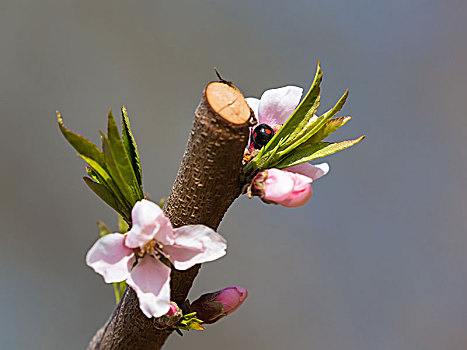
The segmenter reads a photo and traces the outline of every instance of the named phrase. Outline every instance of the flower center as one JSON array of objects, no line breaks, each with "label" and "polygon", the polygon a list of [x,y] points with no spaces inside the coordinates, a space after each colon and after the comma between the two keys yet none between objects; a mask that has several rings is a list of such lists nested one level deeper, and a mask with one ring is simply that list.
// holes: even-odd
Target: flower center
[{"label": "flower center", "polygon": [[158,242],[154,239],[153,239],[140,248],[135,249],[135,253],[138,257],[142,258],[145,254],[153,256],[157,258],[160,258],[160,256],[166,256],[162,253],[163,245],[159,242]]}]

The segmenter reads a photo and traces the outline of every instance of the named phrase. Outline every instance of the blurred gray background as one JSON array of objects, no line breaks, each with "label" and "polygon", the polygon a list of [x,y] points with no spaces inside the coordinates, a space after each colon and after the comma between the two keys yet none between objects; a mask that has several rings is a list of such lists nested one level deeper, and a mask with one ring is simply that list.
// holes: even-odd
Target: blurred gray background
[{"label": "blurred gray background", "polygon": [[97,237],[96,221],[102,219],[115,229],[116,217],[83,183],[84,165],[58,131],[55,110],[60,109],[68,126],[98,143],[98,129],[104,129],[108,108],[117,112],[122,104],[127,105],[143,162],[145,189],[155,200],[168,194],[183,153],[195,110],[206,82],[215,79],[212,67],[218,67],[226,79],[233,80],[246,96],[260,96],[265,89],[292,84],[308,88],[319,58],[325,71],[321,113],[334,104],[347,87],[351,94],[342,115],[355,115],[351,123],[337,133],[335,140],[369,135],[361,145],[328,158],[332,171],[313,185],[314,197],[305,207],[295,209],[267,206],[258,200],[240,199],[232,206],[219,230],[229,241],[229,254],[219,261],[204,266],[190,297],[237,283],[248,288],[250,295],[241,310],[204,331],[171,337],[166,349],[202,349],[445,350],[467,349],[467,159],[465,149],[467,119],[465,110],[467,77],[467,1],[302,1],[246,1],[0,0],[0,208],[1,234],[0,275],[0,349],[83,349],[114,308],[113,290],[84,264],[84,255]]}]

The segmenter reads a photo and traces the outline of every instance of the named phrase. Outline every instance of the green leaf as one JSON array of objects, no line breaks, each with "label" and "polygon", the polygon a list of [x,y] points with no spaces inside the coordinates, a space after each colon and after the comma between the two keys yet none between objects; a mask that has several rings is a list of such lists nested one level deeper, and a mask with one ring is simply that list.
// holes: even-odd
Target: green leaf
[{"label": "green leaf", "polygon": [[348,89],[332,109],[327,112],[314,120],[309,121],[303,128],[296,136],[293,143],[289,143],[289,146],[283,150],[282,149],[279,153],[281,156],[289,154],[292,150],[296,148],[305,142],[321,129],[326,123],[340,111],[345,103],[348,96]]},{"label": "green leaf", "polygon": [[93,167],[87,166],[86,168],[86,172],[89,177],[96,182],[101,183],[102,183],[102,180],[98,175],[95,170],[91,168]]},{"label": "green leaf", "polygon": [[281,139],[285,140],[283,147],[290,145],[303,128],[314,115],[320,103],[320,85],[323,75],[319,62],[318,62],[316,74],[314,80],[310,89],[305,97],[290,117],[264,148],[264,153],[272,149],[274,149]]},{"label": "green leaf", "polygon": [[135,141],[131,133],[128,117],[125,108],[122,108],[122,136],[120,136],[115,120],[111,112],[109,113],[107,126],[108,132],[108,138],[101,133],[102,145],[103,152],[95,145],[85,138],[71,131],[64,126],[61,114],[57,110],[57,115],[59,127],[62,133],[69,143],[77,150],[80,157],[87,162],[89,166],[86,170],[89,177],[84,180],[92,190],[121,215],[123,215],[124,221],[131,222],[131,209],[137,201],[144,198],[141,177],[142,179],[141,167]]},{"label": "green leaf", "polygon": [[129,222],[131,222],[131,216],[130,212],[126,209],[120,206],[117,198],[109,191],[105,185],[95,182],[91,178],[87,177],[83,177],[85,183],[89,186],[91,190],[121,215]]},{"label": "green leaf", "polygon": [[144,197],[141,186],[138,181],[131,162],[129,157],[125,149],[122,141],[114,118],[111,109],[108,115],[108,123],[107,127],[108,131],[108,143],[110,147],[117,167],[123,179],[129,187],[132,192],[132,196],[138,200],[143,199]]},{"label": "green leaf", "polygon": [[119,232],[122,234],[126,233],[129,229],[130,227],[126,221],[125,221],[121,215],[118,215],[118,222]]},{"label": "green leaf", "polygon": [[319,142],[323,140],[345,124],[353,118],[350,116],[345,116],[347,117],[343,117],[335,118],[330,120],[317,132],[306,141],[306,143],[315,143]]},{"label": "green leaf", "polygon": [[196,312],[195,312],[184,315],[183,317],[175,326],[176,328],[186,330],[203,330],[206,328],[202,325],[203,321],[201,320],[196,318]]},{"label": "green leaf", "polygon": [[129,118],[128,115],[127,110],[124,105],[121,110],[122,118],[122,138],[125,149],[132,164],[133,169],[142,192],[142,169],[138,150],[136,142],[131,131]]},{"label": "green leaf", "polygon": [[93,160],[98,163],[102,166],[105,164],[104,159],[102,152],[98,148],[98,147],[82,136],[73,132],[65,127],[63,122],[63,118],[61,114],[57,111],[58,124],[61,131],[66,140],[68,141],[77,152]]},{"label": "green leaf", "polygon": [[134,190],[131,186],[131,184],[127,183],[121,172],[119,168],[108,139],[102,132],[101,134],[102,144],[104,156],[106,167],[111,177],[114,181],[123,195],[126,201],[129,205],[132,208],[137,201],[142,199],[134,193]]},{"label": "green leaf", "polygon": [[351,140],[335,143],[321,142],[319,143],[302,145],[302,146],[294,150],[292,154],[287,157],[274,166],[279,169],[284,169],[289,167],[307,162],[330,155],[350,147],[356,144],[364,139],[366,135],[362,135],[359,139]]},{"label": "green leaf", "polygon": [[100,237],[102,237],[111,233],[112,233],[108,227],[106,226],[104,222],[100,221],[97,222]]},{"label": "green leaf", "polygon": [[285,139],[281,139],[277,144],[275,148],[266,154],[261,157],[261,163],[257,165],[262,169],[264,169],[268,168],[270,164],[277,163],[277,157],[275,157],[276,154],[281,147]]},{"label": "green leaf", "polygon": [[196,317],[196,312],[192,312],[192,313],[185,314],[183,317],[183,320],[189,320]]},{"label": "green leaf", "polygon": [[[105,186],[112,195],[117,198],[119,203],[121,207],[125,207],[130,210],[132,207],[129,202],[126,201],[125,198],[117,185],[108,172],[98,163],[92,159],[85,156],[81,154],[78,154],[82,159],[88,163],[91,168],[93,172],[91,178],[93,178],[95,182],[97,182]],[[89,176],[89,170],[88,173]]]},{"label": "green leaf", "polygon": [[121,281],[123,282],[114,282],[113,284],[116,302],[117,306],[118,305],[126,289],[127,285],[125,281]]}]

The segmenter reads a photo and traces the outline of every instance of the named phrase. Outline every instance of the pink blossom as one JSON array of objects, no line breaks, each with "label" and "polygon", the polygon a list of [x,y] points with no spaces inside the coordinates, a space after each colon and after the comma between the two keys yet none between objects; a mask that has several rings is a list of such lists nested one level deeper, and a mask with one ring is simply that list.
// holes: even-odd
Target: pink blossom
[{"label": "pink blossom", "polygon": [[177,270],[185,270],[197,264],[215,260],[225,255],[226,243],[225,239],[212,229],[203,225],[189,225],[174,229],[169,220],[155,203],[147,200],[141,200],[134,205],[132,212],[132,227],[126,234],[114,233],[101,237],[89,250],[86,257],[86,264],[103,277],[106,283],[126,281],[129,286],[134,289],[138,297],[141,310],[148,317],[159,317],[170,311],[170,276],[171,268],[162,262],[160,258],[164,257],[170,261]]},{"label": "pink blossom", "polygon": [[[316,165],[307,163],[299,166],[293,167],[296,172],[289,171],[290,167],[286,170],[270,169],[263,171],[256,175],[252,182],[252,187],[251,191],[253,195],[257,195],[264,201],[268,203],[279,204],[286,207],[297,207],[302,206],[311,198],[312,194],[311,183],[316,179],[326,174],[329,169],[327,163]],[[306,173],[306,175],[301,174]]]},{"label": "pink blossom", "polygon": [[219,291],[208,293],[203,295],[191,304],[191,311],[195,311],[197,313],[197,317],[204,321],[202,323],[210,324],[215,322],[221,318],[230,314],[237,310],[242,304],[248,296],[248,292],[245,288],[238,286],[231,286]]}]

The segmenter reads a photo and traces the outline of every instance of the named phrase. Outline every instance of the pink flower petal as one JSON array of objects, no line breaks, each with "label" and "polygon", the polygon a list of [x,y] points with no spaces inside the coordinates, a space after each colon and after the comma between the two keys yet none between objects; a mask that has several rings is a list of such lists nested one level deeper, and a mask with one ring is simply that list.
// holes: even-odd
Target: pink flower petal
[{"label": "pink flower petal", "polygon": [[306,176],[299,174],[294,174],[295,178],[294,188],[287,198],[280,202],[281,205],[287,207],[297,207],[302,206],[307,203],[312,196],[312,189],[310,184],[312,181],[312,179]]},{"label": "pink flower petal", "polygon": [[250,97],[245,99],[250,108],[252,109],[256,117],[258,118],[258,111],[260,100],[256,98]]},{"label": "pink flower petal", "polygon": [[261,97],[259,107],[258,116],[259,123],[265,123],[271,126],[275,124],[284,124],[286,120],[290,117],[299,103],[302,95],[303,89],[295,86],[287,86],[281,88],[273,89],[265,91]]},{"label": "pink flower petal", "polygon": [[301,190],[303,191],[293,193],[288,199],[281,202],[280,204],[285,207],[299,207],[305,205],[309,200],[312,196],[312,190],[311,185],[309,185],[305,188]]},{"label": "pink flower petal", "polygon": [[132,211],[132,228],[127,234],[127,238],[125,244],[130,248],[139,248],[143,246],[148,242],[157,236],[157,239],[164,244],[173,244],[173,230],[169,220],[165,216],[162,211],[161,208],[151,201],[143,199],[135,204]]},{"label": "pink flower petal", "polygon": [[97,273],[103,276],[105,283],[119,282],[123,281],[129,276],[131,268],[135,260],[135,259],[132,249],[127,248],[124,243],[125,238],[122,234],[116,233],[112,233],[101,238],[91,247],[86,256],[86,264],[92,268]]},{"label": "pink flower petal", "polygon": [[304,175],[312,179],[313,180],[315,180],[325,175],[329,172],[329,167],[328,163],[322,163],[314,165],[310,163],[301,163],[303,164],[295,165],[284,170]]},{"label": "pink flower petal", "polygon": [[138,260],[138,262],[131,272],[130,276],[127,280],[127,284],[135,291],[138,297],[140,309],[148,318],[155,317],[159,317],[167,313],[170,308],[170,275],[171,269],[154,257],[146,255],[146,256]]},{"label": "pink flower petal", "polygon": [[155,239],[159,242],[165,245],[171,245],[173,244],[175,239],[173,226],[172,225],[170,221],[165,215],[163,212],[156,220],[156,221],[159,226],[158,230],[155,236]]},{"label": "pink flower petal", "polygon": [[175,244],[171,246],[165,246],[163,249],[164,253],[168,254],[168,257],[176,269],[181,270],[185,270],[197,264],[215,260],[225,255],[226,246],[226,240],[215,231],[208,227],[203,225],[188,225],[175,229]]},{"label": "pink flower petal", "polygon": [[269,169],[265,171],[267,175],[264,181],[265,186],[264,191],[264,199],[277,203],[281,202],[287,198],[293,190],[295,181],[295,179],[292,175],[292,173],[277,169]]},{"label": "pink flower petal", "polygon": [[301,174],[296,173],[295,176],[294,191],[299,191],[306,187],[307,187],[308,184],[312,183],[313,180],[309,177]]},{"label": "pink flower petal", "polygon": [[258,174],[253,181],[253,193],[260,196],[267,203],[273,203],[289,207],[295,207],[303,205],[310,199],[312,195],[311,182],[313,181],[310,177],[300,174],[282,170],[274,169],[268,169]]},{"label": "pink flower petal", "polygon": [[143,227],[152,225],[153,223],[162,212],[161,208],[153,202],[145,199],[137,202],[134,206],[132,210],[132,224]]}]

